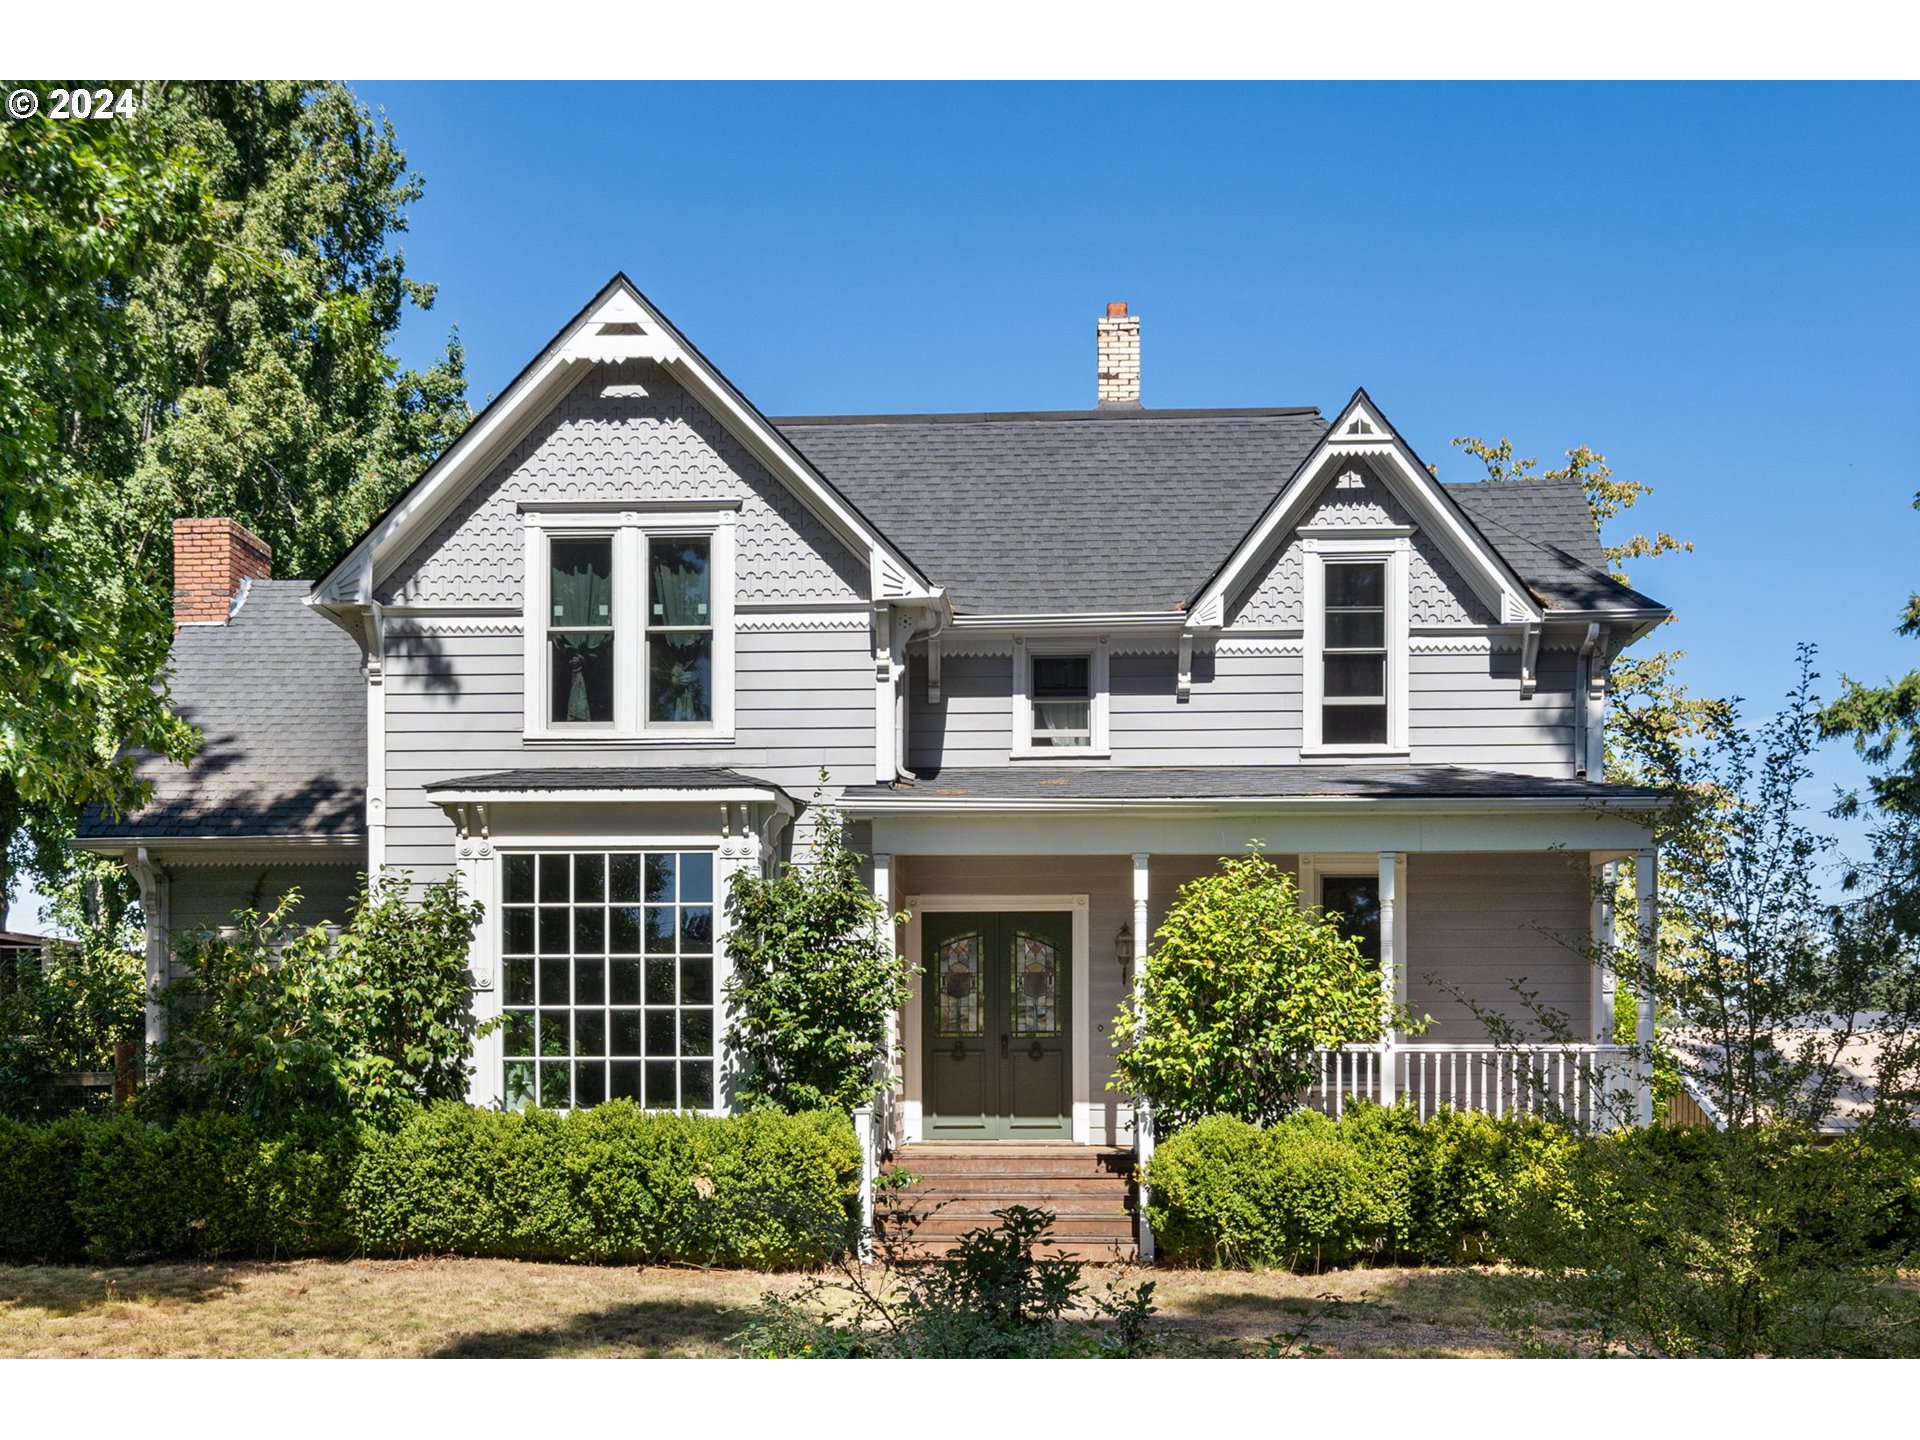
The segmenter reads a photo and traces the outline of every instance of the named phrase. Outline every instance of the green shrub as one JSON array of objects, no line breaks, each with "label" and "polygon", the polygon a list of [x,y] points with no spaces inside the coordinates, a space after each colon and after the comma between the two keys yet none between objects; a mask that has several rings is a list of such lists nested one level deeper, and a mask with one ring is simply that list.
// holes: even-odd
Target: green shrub
[{"label": "green shrub", "polygon": [[423,1111],[390,1136],[372,1137],[348,1199],[353,1229],[370,1252],[387,1254],[450,1253],[580,1261],[665,1262],[765,1267],[814,1265],[840,1250],[849,1238],[859,1163],[858,1142],[844,1117],[822,1113],[791,1116],[770,1111],[720,1118],[647,1112],[623,1101],[565,1115],[536,1111],[508,1115],[443,1104]]},{"label": "green shrub", "polygon": [[1559,1187],[1575,1140],[1567,1132],[1535,1119],[1498,1120],[1479,1114],[1444,1112],[1423,1124],[1410,1109],[1357,1103],[1337,1122],[1315,1112],[1298,1112],[1263,1129],[1223,1116],[1210,1117],[1169,1137],[1157,1150],[1148,1168],[1149,1214],[1162,1254],[1178,1262],[1217,1265],[1273,1265],[1318,1268],[1368,1259],[1445,1263],[1492,1258],[1499,1253],[1498,1228],[1522,1194]]},{"label": "green shrub", "polygon": [[72,1214],[71,1204],[86,1136],[96,1122],[77,1116],[42,1125],[0,1118],[0,1258],[33,1263],[79,1260],[84,1255],[87,1237]]},{"label": "green shrub", "polygon": [[1263,1129],[1227,1116],[1208,1117],[1168,1139],[1149,1163],[1149,1215],[1158,1244],[1170,1260],[1201,1264],[1307,1266],[1317,1269],[1377,1253],[1389,1246],[1406,1206],[1394,1204],[1405,1188],[1389,1167],[1370,1165],[1367,1153],[1332,1120],[1313,1112],[1299,1112]]},{"label": "green shrub", "polygon": [[1536,1273],[1562,1315],[1578,1315],[1577,1332],[1603,1346],[1654,1355],[1793,1356],[1897,1353],[1913,1328],[1912,1302],[1890,1283],[1915,1237],[1901,1232],[1912,1140],[1858,1140],[1825,1147],[1805,1128],[1782,1126],[1725,1132],[1704,1128],[1621,1131],[1577,1146],[1559,1186],[1526,1191],[1502,1230],[1505,1246]]},{"label": "green shrub", "polygon": [[87,1130],[70,1208],[94,1256],[107,1259],[278,1257],[345,1252],[353,1248],[341,1201],[360,1154],[360,1129],[353,1121],[308,1119],[268,1129],[237,1115],[186,1116],[165,1127],[124,1114],[96,1120]]},{"label": "green shrub", "polygon": [[163,1127],[130,1114],[73,1118],[42,1126],[0,1120],[0,1257],[23,1261],[276,1257],[359,1252],[780,1267],[818,1264],[841,1250],[850,1236],[860,1156],[852,1127],[840,1114],[753,1113],[729,1119],[652,1113],[622,1102],[564,1116],[542,1111],[514,1116],[447,1103],[416,1112],[392,1134],[342,1118],[306,1118],[271,1129],[232,1113],[188,1116]]}]

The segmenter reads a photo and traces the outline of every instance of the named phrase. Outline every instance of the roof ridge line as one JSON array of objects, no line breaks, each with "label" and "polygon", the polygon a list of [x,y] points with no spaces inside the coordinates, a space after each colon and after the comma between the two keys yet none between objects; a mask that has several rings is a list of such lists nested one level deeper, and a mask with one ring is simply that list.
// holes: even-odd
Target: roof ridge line
[{"label": "roof ridge line", "polygon": [[989,412],[924,412],[767,416],[769,422],[777,426],[972,423],[1112,421],[1145,421],[1177,419],[1256,419],[1322,415],[1318,406],[1285,407],[1071,410]]}]

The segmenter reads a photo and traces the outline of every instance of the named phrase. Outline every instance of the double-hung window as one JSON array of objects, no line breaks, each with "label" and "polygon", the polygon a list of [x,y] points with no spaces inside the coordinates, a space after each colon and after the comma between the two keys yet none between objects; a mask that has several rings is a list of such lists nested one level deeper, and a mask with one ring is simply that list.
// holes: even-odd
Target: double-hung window
[{"label": "double-hung window", "polygon": [[1322,739],[1329,745],[1386,745],[1388,740],[1386,617],[1386,562],[1377,560],[1329,561],[1325,567],[1324,643],[1322,649]]},{"label": "double-hung window", "polygon": [[613,609],[614,539],[610,536],[556,538],[550,544],[548,627],[549,723],[557,724],[612,725],[615,717],[615,657],[616,631]]},{"label": "double-hung window", "polygon": [[1108,653],[1104,640],[1081,645],[1056,641],[1029,643],[1023,640],[1014,644],[1013,754],[1030,758],[1078,759],[1103,758],[1108,754]]},{"label": "double-hung window", "polygon": [[732,560],[733,530],[730,516],[540,514],[528,518],[527,734],[530,738],[558,739],[580,734],[631,741],[731,738],[733,710]]},{"label": "double-hung window", "polygon": [[1306,566],[1306,617],[1301,751],[1308,756],[1404,756],[1407,752],[1407,584],[1409,548],[1405,532],[1368,535],[1302,532]]}]

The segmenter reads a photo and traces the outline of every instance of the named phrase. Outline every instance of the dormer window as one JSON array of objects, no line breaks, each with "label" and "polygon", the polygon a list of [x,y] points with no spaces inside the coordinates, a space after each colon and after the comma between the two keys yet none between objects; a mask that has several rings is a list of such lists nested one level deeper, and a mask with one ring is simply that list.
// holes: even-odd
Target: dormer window
[{"label": "dormer window", "polygon": [[571,513],[543,508],[527,515],[527,736],[533,740],[591,735],[599,743],[732,738],[732,583],[733,515],[594,511]]},{"label": "dormer window", "polygon": [[1386,561],[1328,562],[1325,567],[1322,740],[1328,745],[1386,745],[1387,735]]},{"label": "dormer window", "polygon": [[1302,545],[1306,561],[1306,618],[1302,754],[1306,758],[1346,758],[1403,757],[1407,755],[1408,580],[1409,532],[1315,534],[1302,530]]}]

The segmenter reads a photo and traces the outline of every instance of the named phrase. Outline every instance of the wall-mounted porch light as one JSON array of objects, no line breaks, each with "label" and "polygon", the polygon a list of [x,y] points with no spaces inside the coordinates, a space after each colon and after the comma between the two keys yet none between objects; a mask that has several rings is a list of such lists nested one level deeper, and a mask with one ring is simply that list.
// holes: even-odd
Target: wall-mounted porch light
[{"label": "wall-mounted porch light", "polygon": [[1123,923],[1115,937],[1114,944],[1115,959],[1122,970],[1131,969],[1135,956],[1135,946],[1130,926]]}]

